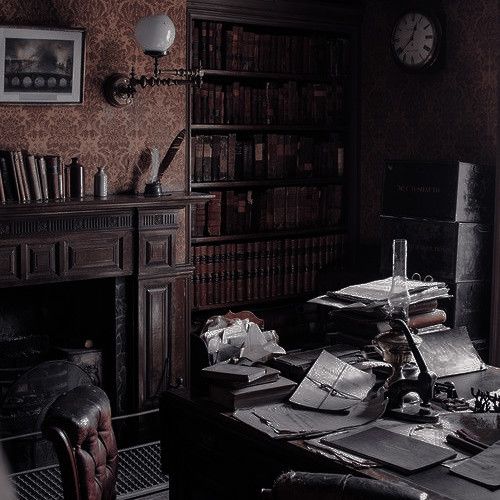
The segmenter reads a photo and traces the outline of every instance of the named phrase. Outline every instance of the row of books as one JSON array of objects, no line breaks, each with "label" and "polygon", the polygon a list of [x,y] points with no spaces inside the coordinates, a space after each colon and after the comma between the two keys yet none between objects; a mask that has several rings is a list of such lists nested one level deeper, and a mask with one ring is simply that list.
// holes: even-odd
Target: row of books
[{"label": "row of books", "polygon": [[323,236],[275,240],[223,244],[219,245],[202,245],[194,247],[194,307],[242,302],[252,300],[262,300],[277,297],[302,294],[312,292],[317,288],[319,274],[326,266],[339,266],[343,260],[345,237],[342,233]]},{"label": "row of books", "polygon": [[203,135],[192,137],[192,182],[205,182],[226,180],[275,179],[313,177],[342,176],[344,168],[344,146],[340,134],[329,134],[327,138],[285,134],[258,134],[246,136],[228,135]]},{"label": "row of books", "polygon": [[336,185],[328,185],[320,187],[291,186],[260,190],[249,190],[239,191],[231,190],[210,192],[214,197],[205,205],[196,205],[193,224],[193,237],[212,236],[218,236],[222,234],[232,234],[302,228],[314,226],[329,227],[341,224],[342,206],[342,186]]},{"label": "row of books", "polygon": [[266,82],[262,85],[244,85],[237,81],[226,85],[207,83],[193,90],[193,120],[195,124],[298,124],[313,124],[330,125],[342,117],[344,106],[344,95],[342,86],[319,83],[310,83],[298,84],[294,81],[286,82]]},{"label": "row of books", "polygon": [[69,197],[69,186],[65,179],[65,169],[61,157],[54,155],[34,155],[21,151],[0,151],[0,203],[11,201],[26,202],[33,201],[52,200]]},{"label": "row of books", "polygon": [[305,35],[271,34],[259,32],[242,26],[228,25],[219,22],[205,21],[199,21],[194,24],[192,43],[192,51],[193,65],[211,69],[222,69],[234,71],[247,71],[331,75],[339,76],[348,72],[349,64],[349,45],[346,39],[329,37],[318,35]]}]

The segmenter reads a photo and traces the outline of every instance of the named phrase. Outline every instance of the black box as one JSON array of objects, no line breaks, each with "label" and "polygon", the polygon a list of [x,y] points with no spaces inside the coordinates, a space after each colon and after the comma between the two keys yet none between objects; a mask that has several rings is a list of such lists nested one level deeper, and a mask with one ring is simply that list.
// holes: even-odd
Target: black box
[{"label": "black box", "polygon": [[493,218],[494,194],[494,168],[475,164],[458,162],[387,161],[385,168],[383,198],[383,214],[392,216],[409,217],[418,217],[458,222],[491,222]]},{"label": "black box", "polygon": [[476,223],[466,223],[382,216],[381,221],[381,273],[387,276],[392,275],[392,240],[400,238],[408,240],[408,277],[418,272],[423,279],[427,274],[450,283],[455,282],[477,280],[489,280],[491,276],[492,256],[492,226]]},{"label": "black box", "polygon": [[447,283],[450,287],[450,293],[454,297],[440,302],[440,307],[446,311],[447,315],[446,325],[451,327],[466,326],[469,334],[472,340],[487,340],[489,336],[490,322],[490,292],[491,286],[489,281],[464,281],[466,282]]}]

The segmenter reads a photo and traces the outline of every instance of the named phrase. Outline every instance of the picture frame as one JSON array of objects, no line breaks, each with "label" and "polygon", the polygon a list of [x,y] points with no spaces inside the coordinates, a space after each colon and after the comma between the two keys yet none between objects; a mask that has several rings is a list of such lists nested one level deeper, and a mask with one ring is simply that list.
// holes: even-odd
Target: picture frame
[{"label": "picture frame", "polygon": [[0,26],[0,104],[82,104],[84,92],[85,46],[85,30],[80,28],[65,29],[61,28]]}]

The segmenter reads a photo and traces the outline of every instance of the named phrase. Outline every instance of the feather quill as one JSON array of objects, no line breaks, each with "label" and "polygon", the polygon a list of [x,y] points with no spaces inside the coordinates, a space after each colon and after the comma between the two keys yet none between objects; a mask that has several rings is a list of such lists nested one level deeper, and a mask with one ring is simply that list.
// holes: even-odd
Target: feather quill
[{"label": "feather quill", "polygon": [[159,154],[159,149],[155,147],[149,149],[151,157],[150,174],[150,182],[156,182],[158,179],[158,174],[160,165]]},{"label": "feather quill", "polygon": [[175,157],[183,142],[185,137],[186,130],[184,129],[180,131],[172,142],[163,159],[159,167],[157,180],[160,180],[168,168]]}]

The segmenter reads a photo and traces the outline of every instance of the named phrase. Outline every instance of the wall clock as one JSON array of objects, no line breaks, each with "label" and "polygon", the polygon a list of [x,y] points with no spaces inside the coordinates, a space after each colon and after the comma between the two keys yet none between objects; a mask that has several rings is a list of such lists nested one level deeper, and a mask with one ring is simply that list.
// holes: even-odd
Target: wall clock
[{"label": "wall clock", "polygon": [[442,44],[442,26],[437,16],[414,9],[406,12],[398,18],[394,26],[391,39],[391,48],[396,61],[406,69],[412,71],[424,71],[435,65],[439,57]]}]

